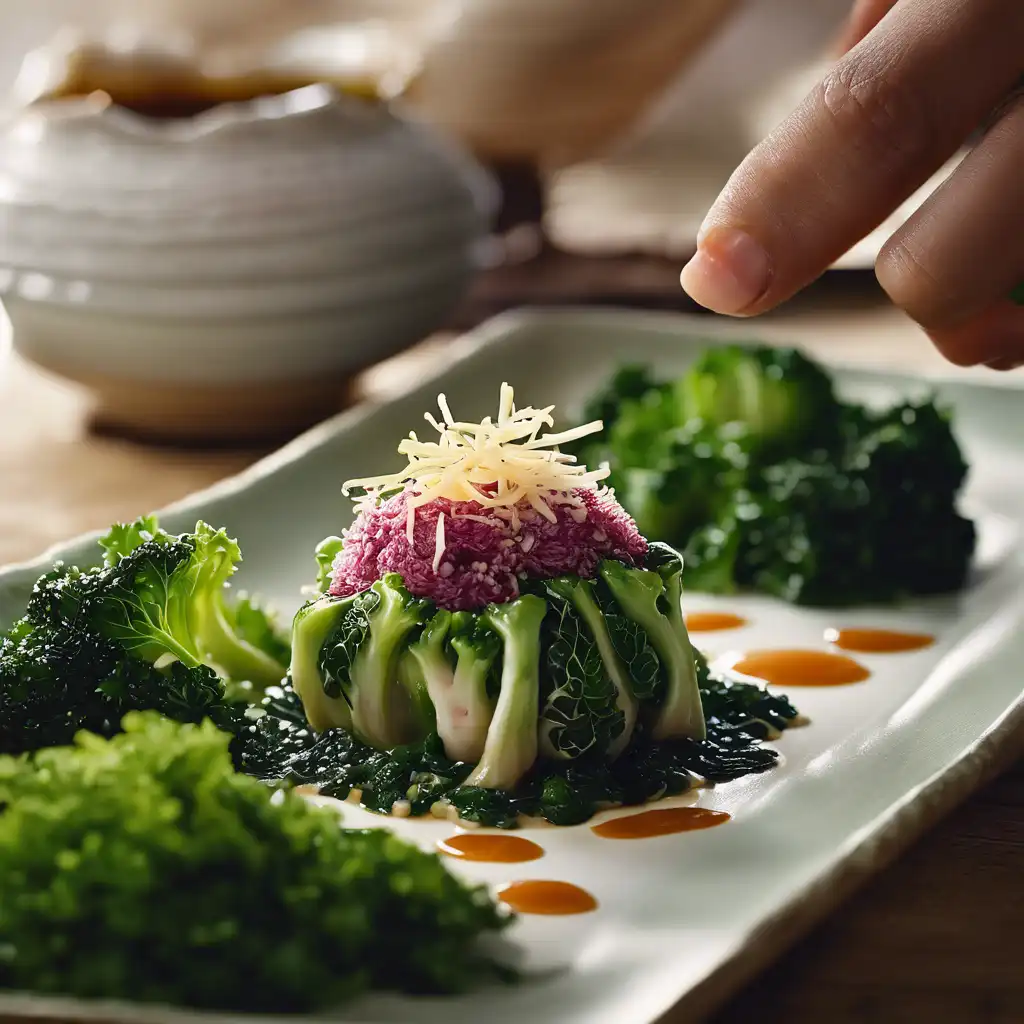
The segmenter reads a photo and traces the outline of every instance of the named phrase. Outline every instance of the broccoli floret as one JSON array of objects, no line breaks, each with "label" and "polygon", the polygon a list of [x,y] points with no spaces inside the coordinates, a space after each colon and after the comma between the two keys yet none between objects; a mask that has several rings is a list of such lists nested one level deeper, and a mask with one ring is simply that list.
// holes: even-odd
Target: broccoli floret
[{"label": "broccoli floret", "polygon": [[657,740],[685,737],[700,739],[706,734],[697,682],[694,656],[681,611],[681,586],[682,560],[668,545],[652,544],[648,558],[650,569],[636,570],[611,560],[602,561],[599,572],[621,611],[645,632],[660,661],[664,682],[664,691],[653,727],[653,737]]},{"label": "broccoli floret", "polygon": [[[79,585],[85,617],[100,631],[148,660],[171,655],[188,664],[208,664],[233,683],[257,694],[282,680],[288,659],[267,653],[267,632],[273,633],[269,620],[250,602],[234,608],[226,600],[228,582],[241,560],[239,546],[224,532],[199,521],[192,534],[173,536],[161,530],[155,517],[148,516],[129,524],[117,524],[100,542],[108,571],[84,575]],[[262,647],[249,641],[243,630],[255,630]],[[74,587],[67,596],[61,584],[62,603],[77,596]],[[269,647],[280,655],[283,644],[279,641]],[[241,630],[235,628],[241,614]]]},{"label": "broccoli floret", "polygon": [[85,571],[59,563],[36,582],[25,615],[0,642],[0,750],[13,753],[66,743],[82,727],[107,735],[115,732],[125,711],[151,708],[183,721],[198,721],[208,714],[226,729],[240,726],[247,698],[255,699],[267,682],[283,678],[286,666],[274,658],[283,651],[266,614],[250,602],[235,607],[225,601],[225,581],[237,561],[237,545],[201,522],[193,535],[172,536],[161,530],[153,516],[116,526],[100,541],[105,565]]},{"label": "broccoli floret", "polygon": [[827,446],[833,442],[840,408],[830,375],[819,365],[794,349],[763,346],[749,347],[735,345],[709,348],[677,383],[678,422],[697,419],[713,429],[729,423],[741,423],[746,428],[752,449],[762,453],[815,445]]},{"label": "broccoli floret", "polygon": [[[216,668],[228,679],[245,687],[242,695],[261,694],[268,687],[280,682],[286,672],[287,658],[279,660],[248,641],[243,631],[236,630],[236,614],[230,610],[226,598],[228,579],[234,573],[241,558],[239,546],[222,530],[215,530],[203,523],[199,523],[190,538],[196,550],[187,570],[191,577],[192,599],[188,612],[188,620],[204,661]],[[252,626],[255,614],[251,604],[242,609],[243,621]]]},{"label": "broccoli floret", "polygon": [[381,830],[349,831],[340,828],[336,813],[232,771],[228,737],[209,725],[179,725],[151,713],[127,716],[122,734],[108,740],[82,732],[73,747],[51,749],[29,758],[0,758],[0,987],[82,997],[167,1003],[213,1010],[281,1014],[331,1008],[370,987],[429,993],[456,992],[495,975],[494,966],[475,944],[480,935],[500,930],[507,921],[483,889],[469,888],[448,873],[439,860]]},{"label": "broccoli floret", "polygon": [[676,384],[658,384],[633,368],[594,400],[614,410],[611,427],[589,449],[611,463],[611,484],[645,536],[667,542],[685,551],[688,586],[724,594],[750,588],[809,605],[839,605],[953,591],[965,583],[975,543],[975,526],[959,514],[955,503],[967,469],[946,415],[932,402],[904,403],[881,414],[836,398],[829,372],[793,349],[729,346],[709,349]]},{"label": "broccoli floret", "polygon": [[487,734],[483,753],[467,784],[490,789],[512,789],[537,760],[541,646],[541,629],[547,610],[547,603],[537,595],[527,594],[510,603],[490,605],[484,614],[485,623],[500,637],[502,645],[502,669],[499,696]]}]

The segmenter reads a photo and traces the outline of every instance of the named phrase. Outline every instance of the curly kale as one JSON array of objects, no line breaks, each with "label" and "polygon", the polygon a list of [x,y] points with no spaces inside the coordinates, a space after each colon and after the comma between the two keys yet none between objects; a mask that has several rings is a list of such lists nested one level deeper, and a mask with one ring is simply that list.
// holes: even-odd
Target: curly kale
[{"label": "curly kale", "polygon": [[862,410],[844,451],[812,460],[792,459],[766,466],[729,500],[714,523],[695,533],[686,550],[688,581],[697,589],[722,590],[750,587],[797,603],[821,606],[889,601],[910,596],[947,593],[965,585],[975,544],[975,525],[957,512],[955,500],[967,469],[946,418],[932,403],[903,404],[879,416]]},{"label": "curly kale", "polygon": [[[628,806],[687,791],[697,776],[718,783],[773,768],[778,754],[760,742],[775,737],[792,724],[798,714],[786,698],[751,684],[735,683],[710,675],[704,657],[695,654],[695,670],[708,723],[704,740],[682,739],[655,742],[643,725],[638,725],[631,744],[614,759],[596,749],[570,760],[541,757],[513,789],[469,785],[475,764],[450,758],[440,737],[433,731],[416,743],[379,751],[359,741],[347,730],[335,728],[314,737],[295,714],[294,695],[283,697],[287,722],[271,713],[250,729],[248,749],[260,752],[242,763],[242,768],[268,778],[286,778],[295,783],[317,785],[325,795],[346,799],[355,793],[364,806],[379,813],[390,814],[396,803],[407,804],[413,817],[453,808],[460,818],[490,827],[515,829],[521,816],[543,818],[557,825],[581,824],[609,804]],[[281,757],[266,756],[268,737],[271,754],[275,741],[281,743]]]},{"label": "curly kale", "polygon": [[52,748],[27,758],[0,757],[0,988],[96,999],[126,999],[222,1011],[286,1014],[330,1009],[371,987],[417,993],[453,993],[503,973],[475,944],[479,936],[500,931],[507,922],[483,888],[470,888],[446,871],[440,861],[382,830],[354,831],[340,828],[336,813],[232,771],[228,736],[209,725],[180,725],[150,712],[126,716],[122,733],[109,740],[82,732],[73,747]]},{"label": "curly kale", "polygon": [[117,525],[100,541],[104,564],[85,570],[59,563],[36,582],[23,617],[0,640],[0,752],[15,753],[68,743],[80,728],[110,736],[128,710],[154,709],[180,721],[197,722],[206,716],[232,732],[243,725],[246,705],[270,685],[280,682],[287,670],[287,642],[276,634],[268,614],[247,598],[234,604],[227,597],[227,581],[240,559],[236,543],[202,522],[193,533],[174,537],[161,530],[153,516]]},{"label": "curly kale", "polygon": [[617,495],[645,535],[684,549],[688,587],[722,593],[752,588],[797,603],[822,606],[898,600],[905,597],[955,591],[965,585],[975,545],[975,527],[956,510],[967,467],[946,413],[932,401],[902,403],[882,413],[836,399],[829,373],[796,350],[765,347],[724,346],[710,349],[676,382],[661,383],[631,366],[596,397],[607,423],[603,436],[588,440],[584,457],[609,461]]}]

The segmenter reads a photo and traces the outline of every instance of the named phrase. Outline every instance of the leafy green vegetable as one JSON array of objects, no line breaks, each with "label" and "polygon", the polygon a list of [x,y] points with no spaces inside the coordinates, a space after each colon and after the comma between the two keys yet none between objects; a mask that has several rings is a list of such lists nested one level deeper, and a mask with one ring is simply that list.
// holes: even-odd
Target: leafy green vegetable
[{"label": "leafy green vegetable", "polygon": [[639,365],[625,365],[616,372],[603,389],[591,397],[584,409],[584,419],[588,422],[601,419],[606,430],[610,429],[617,419],[624,404],[630,401],[640,399],[655,387],[656,383],[646,367]]},{"label": "leafy green vegetable", "polygon": [[901,404],[882,413],[836,399],[829,373],[795,350],[730,346],[710,348],[676,383],[660,383],[631,366],[596,397],[610,426],[600,438],[587,440],[584,458],[608,460],[617,494],[644,534],[684,550],[689,587],[723,594],[750,588],[803,604],[826,605],[892,601],[912,595],[948,592],[964,586],[975,546],[974,526],[959,514],[956,501],[967,469],[947,416],[931,401]]},{"label": "leafy green vegetable", "polygon": [[239,728],[247,701],[284,677],[287,662],[275,660],[287,648],[283,639],[270,639],[271,621],[250,602],[235,606],[226,600],[226,582],[238,561],[237,544],[201,522],[193,533],[174,537],[161,530],[153,516],[116,526],[100,541],[105,564],[85,571],[59,563],[36,582],[24,617],[0,641],[0,751],[14,753],[67,743],[82,727],[106,735],[117,731],[121,718],[129,710],[155,709],[184,722],[210,717],[226,729]]},{"label": "leafy green vegetable", "polygon": [[660,663],[647,635],[637,622],[615,610],[612,604],[603,611],[603,619],[615,652],[625,667],[635,698],[646,704],[656,704],[663,696],[665,685],[660,673]]},{"label": "leafy green vegetable", "polygon": [[229,738],[209,725],[178,725],[149,712],[126,717],[123,733],[111,740],[80,733],[74,747],[49,749],[30,758],[0,758],[0,987],[97,999],[117,998],[238,1012],[285,1013],[329,1009],[370,987],[429,993],[457,991],[496,975],[495,967],[476,946],[478,936],[500,930],[506,922],[484,890],[466,888],[431,857],[381,830],[344,831],[334,813],[232,771]]},{"label": "leafy green vegetable", "polygon": [[697,419],[713,429],[738,422],[745,426],[752,447],[761,453],[829,443],[840,408],[830,375],[820,366],[795,349],[763,346],[751,347],[734,345],[710,347],[683,376],[676,387],[680,422]]},{"label": "leafy green vegetable", "polygon": [[490,788],[512,789],[537,760],[541,643],[541,629],[547,610],[546,602],[536,595],[526,594],[511,603],[489,605],[483,615],[485,622],[499,637],[503,646],[501,679],[498,700],[489,726],[482,756],[466,785]]},{"label": "leafy green vegetable", "polygon": [[[347,673],[351,663],[350,650],[368,634],[367,606],[372,609],[378,599],[376,593],[368,591],[364,594],[342,600],[325,596],[306,605],[297,612],[292,627],[292,657],[288,674],[295,692],[300,699],[307,719],[314,730],[321,731],[331,728],[352,728],[351,707],[343,694],[341,681],[334,672]],[[343,642],[346,637],[356,644]]]},{"label": "leafy green vegetable", "polygon": [[329,730],[288,760],[283,772],[296,781],[319,785],[326,794],[346,798],[356,788],[364,806],[388,814],[397,801],[408,801],[412,815],[425,815],[438,808],[452,808],[462,819],[509,830],[518,826],[519,816],[540,817],[561,825],[582,823],[609,804],[636,805],[658,797],[686,792],[696,776],[721,782],[772,768],[778,755],[758,742],[787,728],[798,714],[786,698],[757,686],[734,683],[709,675],[705,660],[698,654],[695,668],[707,716],[707,734],[704,740],[675,740],[653,743],[649,734],[639,732],[618,759],[611,760],[597,752],[570,760],[540,759],[512,790],[466,786],[474,765],[449,759],[437,734],[428,735],[419,743],[381,752],[365,746],[344,730]]},{"label": "leafy green vegetable", "polygon": [[[630,677],[630,669],[617,652],[607,621],[607,611],[599,605],[593,581],[572,577],[562,577],[547,582],[545,588],[548,593],[571,603],[583,622],[602,662],[604,673],[613,687],[612,696],[614,713],[609,720],[614,724],[613,734],[602,748],[606,756],[613,759],[621,754],[631,741],[636,726],[639,706],[636,681]],[[621,729],[617,724],[621,719]]]},{"label": "leafy green vegetable", "polygon": [[[385,749],[406,741],[409,737],[411,711],[408,696],[398,679],[398,667],[409,636],[419,630],[432,608],[429,602],[414,598],[405,587],[399,574],[391,573],[378,580],[366,591],[347,600],[333,632],[322,649],[320,659],[324,690],[330,698],[336,690],[351,709],[351,726],[356,735],[372,746]],[[306,692],[300,689],[300,696],[306,701]]]},{"label": "leafy green vegetable", "polygon": [[290,644],[287,639],[287,632],[282,630],[276,615],[256,597],[240,590],[231,602],[224,601],[222,613],[234,634],[253,649],[261,652],[273,661],[276,673],[280,672],[281,667],[288,665],[290,657]]},{"label": "leafy green vegetable", "polygon": [[[479,616],[466,612],[449,613],[440,610],[426,627],[420,640],[410,647],[410,653],[417,662],[434,712],[436,729],[448,757],[454,761],[477,762],[483,756],[488,730],[495,711],[497,684],[491,693],[493,671],[501,651],[501,641]],[[422,735],[433,730],[427,727]]]},{"label": "leafy green vegetable", "polygon": [[681,613],[681,582],[682,562],[674,552],[652,545],[652,555],[657,559],[669,551],[674,558],[655,563],[657,569],[631,570],[619,563],[608,560],[601,563],[600,574],[621,611],[643,629],[660,662],[664,688],[653,728],[653,739],[662,740],[683,737],[699,739],[704,737],[704,723],[694,666],[694,654]]},{"label": "leafy green vegetable", "polygon": [[319,543],[315,550],[315,556],[318,568],[317,581],[317,588],[322,594],[329,590],[333,576],[334,564],[344,545],[344,541],[341,537],[329,536]]},{"label": "leafy green vegetable", "polygon": [[974,524],[957,513],[955,499],[967,470],[946,419],[931,403],[901,405],[879,416],[861,411],[856,433],[838,457],[811,461],[793,459],[767,466],[727,503],[714,524],[695,534],[686,550],[688,581],[697,588],[720,590],[748,586],[797,603],[823,606],[892,600],[906,596],[949,592],[964,586],[975,542]]},{"label": "leafy green vegetable", "polygon": [[623,504],[633,515],[639,529],[646,537],[680,545],[713,515],[723,496],[744,483],[749,462],[748,441],[743,424],[729,424],[717,429],[708,428],[699,420],[693,420],[683,427],[667,428],[645,454],[632,454],[638,464],[627,463],[616,471],[612,481]]},{"label": "leafy green vegetable", "polygon": [[569,599],[563,598],[556,583],[551,588],[554,597],[549,601],[545,627],[546,636],[540,675],[541,696],[539,741],[542,755],[555,759],[579,758],[591,751],[605,754],[624,732],[625,724],[624,715],[617,705],[617,692],[596,644]]}]

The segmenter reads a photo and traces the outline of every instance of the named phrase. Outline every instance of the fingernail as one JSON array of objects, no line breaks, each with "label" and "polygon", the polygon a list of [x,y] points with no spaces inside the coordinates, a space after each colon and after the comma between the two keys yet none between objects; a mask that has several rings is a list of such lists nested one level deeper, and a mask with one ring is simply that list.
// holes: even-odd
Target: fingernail
[{"label": "fingernail", "polygon": [[680,281],[685,291],[699,304],[718,313],[735,315],[740,314],[749,307],[767,290],[771,275],[771,264],[768,254],[756,240],[744,231],[728,228],[712,228],[704,235],[697,253],[682,270]]}]

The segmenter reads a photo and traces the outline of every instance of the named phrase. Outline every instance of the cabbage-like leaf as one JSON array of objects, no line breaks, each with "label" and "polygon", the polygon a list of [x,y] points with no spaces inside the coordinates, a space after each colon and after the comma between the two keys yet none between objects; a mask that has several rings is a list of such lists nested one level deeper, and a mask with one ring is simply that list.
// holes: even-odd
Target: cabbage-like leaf
[{"label": "cabbage-like leaf", "polygon": [[644,631],[636,622],[616,612],[605,611],[604,618],[615,652],[625,665],[636,697],[641,703],[657,701],[664,689],[659,660]]},{"label": "cabbage-like leaf", "polygon": [[335,698],[343,696],[350,701],[344,685],[350,677],[352,665],[360,648],[370,634],[370,616],[380,603],[380,594],[375,590],[369,589],[353,597],[330,638],[320,651],[320,667],[324,691],[328,697]]},{"label": "cabbage-like leaf", "polygon": [[593,639],[586,630],[581,618],[568,602],[549,596],[549,612],[545,622],[546,642],[544,652],[539,736],[542,753],[549,757],[564,759],[576,758],[592,750],[604,752],[625,728],[625,717],[616,702],[617,692]]}]

